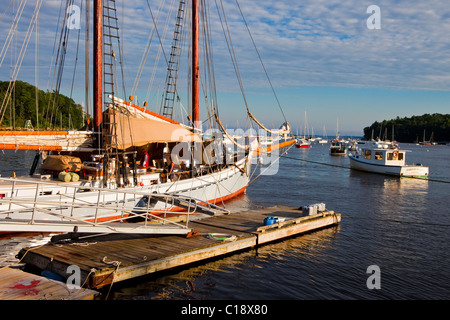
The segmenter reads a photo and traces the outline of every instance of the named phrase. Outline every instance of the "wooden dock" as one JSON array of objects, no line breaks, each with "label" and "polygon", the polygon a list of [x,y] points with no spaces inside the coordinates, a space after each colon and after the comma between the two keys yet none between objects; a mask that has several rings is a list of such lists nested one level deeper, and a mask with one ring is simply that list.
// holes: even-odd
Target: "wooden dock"
[{"label": "wooden dock", "polygon": [[0,269],[0,300],[92,300],[99,292],[83,288],[69,288],[65,283],[29,273],[15,268],[8,267]]},{"label": "wooden dock", "polygon": [[[189,225],[194,231],[187,236],[175,235],[160,236],[138,235],[104,235],[93,238],[81,238],[77,241],[71,241],[64,243],[51,243],[32,250],[25,248],[20,251],[19,256],[25,264],[44,270],[48,270],[64,278],[70,276],[67,272],[69,266],[73,265],[78,266],[81,272],[81,283],[85,283],[88,288],[95,289],[117,282],[137,277],[244,250],[292,236],[316,230],[338,224],[341,220],[341,215],[328,210],[314,215],[305,216],[300,209],[282,206],[277,206],[269,208],[245,211],[190,221]],[[278,222],[273,224],[264,226],[264,219],[268,217],[279,217]]]}]

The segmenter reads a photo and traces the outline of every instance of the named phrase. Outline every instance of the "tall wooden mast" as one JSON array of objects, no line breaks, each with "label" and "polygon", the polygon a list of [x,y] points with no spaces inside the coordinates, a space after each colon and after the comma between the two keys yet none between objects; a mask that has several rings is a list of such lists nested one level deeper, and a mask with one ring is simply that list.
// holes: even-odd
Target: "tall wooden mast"
[{"label": "tall wooden mast", "polygon": [[103,39],[102,41],[103,34],[102,30],[103,26],[103,5],[102,0],[94,0],[94,56],[93,58],[94,62],[93,69],[94,93],[93,97],[94,103],[94,132],[100,132],[100,126],[103,120],[102,117],[102,113],[103,103],[102,99],[103,69]]},{"label": "tall wooden mast", "polygon": [[199,128],[199,52],[198,48],[199,44],[199,30],[198,1],[200,0],[192,0],[192,63],[192,69],[193,67],[192,76],[192,120],[194,124],[194,128]]}]

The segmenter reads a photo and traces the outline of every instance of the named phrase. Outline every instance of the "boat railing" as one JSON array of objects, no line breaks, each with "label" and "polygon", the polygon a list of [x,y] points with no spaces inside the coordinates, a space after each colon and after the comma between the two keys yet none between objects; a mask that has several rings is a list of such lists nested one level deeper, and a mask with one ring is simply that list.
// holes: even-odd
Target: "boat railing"
[{"label": "boat railing", "polygon": [[[0,178],[3,183],[0,195],[0,231],[48,232],[46,231],[63,232],[76,228],[81,232],[117,232],[140,233],[189,233],[189,218],[194,213],[204,213],[212,215],[219,213],[225,214],[230,213],[223,208],[191,197],[173,194],[149,193],[149,191],[132,189],[113,189],[53,182],[6,178]],[[28,196],[16,197],[15,193],[19,187],[25,185],[29,188]],[[44,190],[50,186],[57,189],[56,194],[46,194]],[[4,185],[8,182],[12,185],[8,192]]]}]

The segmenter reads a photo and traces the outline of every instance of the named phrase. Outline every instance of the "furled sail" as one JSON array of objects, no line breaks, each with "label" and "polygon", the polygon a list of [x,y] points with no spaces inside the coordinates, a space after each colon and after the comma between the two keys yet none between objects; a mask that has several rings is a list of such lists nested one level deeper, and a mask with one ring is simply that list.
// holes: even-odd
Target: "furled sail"
[{"label": "furled sail", "polygon": [[268,132],[268,133],[281,135],[288,134],[291,132],[289,123],[287,121],[277,130],[271,130],[267,128],[254,117],[252,113],[248,110],[247,109],[249,117],[251,118],[263,129]]},{"label": "furled sail", "polygon": [[242,149],[248,150],[249,148],[249,146],[247,145],[242,145],[236,142],[234,138],[228,134],[228,133],[222,124],[216,112],[214,113],[216,120],[216,121],[222,130],[223,132],[226,136],[233,144]]},{"label": "furled sail", "polygon": [[[195,134],[178,124],[175,124],[148,118],[138,118],[125,115],[117,111],[110,109],[108,115],[115,118],[115,128],[117,140],[117,145],[119,149],[126,149],[135,146],[142,146],[149,143],[180,142],[200,142],[202,141],[198,134]],[[110,130],[114,129],[111,124]]]}]

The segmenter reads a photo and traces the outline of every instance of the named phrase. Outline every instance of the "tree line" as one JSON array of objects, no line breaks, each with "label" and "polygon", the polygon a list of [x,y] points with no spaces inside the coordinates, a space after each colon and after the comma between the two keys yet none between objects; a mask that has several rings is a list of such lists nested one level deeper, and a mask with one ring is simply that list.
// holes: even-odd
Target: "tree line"
[{"label": "tree line", "polygon": [[380,138],[381,140],[387,139],[392,140],[393,133],[395,141],[411,143],[424,141],[445,142],[450,141],[450,114],[443,114],[435,113],[433,114],[426,114],[419,116],[406,117],[402,118],[398,117],[396,119],[384,120],[381,122],[376,121],[368,127],[364,127],[364,138],[368,140]]},{"label": "tree line", "polygon": [[[35,129],[78,129],[83,127],[83,108],[72,99],[59,93],[40,90],[36,91],[36,87],[28,83],[21,81],[16,81],[13,93],[8,101],[4,99],[9,83],[9,81],[0,81],[0,103],[5,102],[6,108],[4,108],[3,119],[0,125],[2,129],[23,129],[29,126],[26,121]],[[38,104],[35,103],[37,98]]]}]

